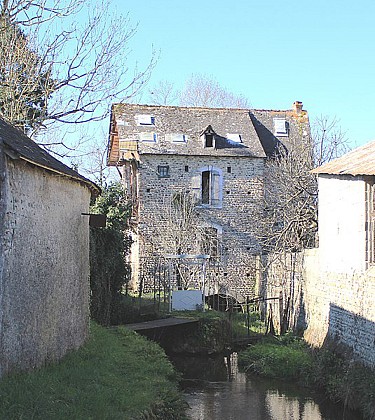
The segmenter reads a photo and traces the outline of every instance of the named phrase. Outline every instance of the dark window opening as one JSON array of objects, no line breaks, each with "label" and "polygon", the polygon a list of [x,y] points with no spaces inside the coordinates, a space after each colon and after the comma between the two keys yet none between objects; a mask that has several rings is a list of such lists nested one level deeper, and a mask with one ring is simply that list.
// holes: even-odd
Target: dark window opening
[{"label": "dark window opening", "polygon": [[152,190],[150,188],[147,188],[146,192],[148,193]]},{"label": "dark window opening", "polygon": [[210,171],[206,171],[202,172],[202,204],[209,204],[210,202]]},{"label": "dark window opening", "polygon": [[219,245],[218,238],[218,232],[217,228],[209,227],[204,229],[202,240],[202,246],[201,251],[203,254],[210,255],[211,258],[218,258],[218,249]]},{"label": "dark window opening", "polygon": [[205,134],[205,147],[213,147],[213,134]]},{"label": "dark window opening", "polygon": [[231,168],[229,165],[227,168],[227,173],[231,173]]},{"label": "dark window opening", "polygon": [[158,166],[158,173],[159,177],[164,178],[169,177],[169,166],[167,165],[163,166]]},{"label": "dark window opening", "polygon": [[186,165],[185,168],[185,172],[189,172],[189,166]]}]

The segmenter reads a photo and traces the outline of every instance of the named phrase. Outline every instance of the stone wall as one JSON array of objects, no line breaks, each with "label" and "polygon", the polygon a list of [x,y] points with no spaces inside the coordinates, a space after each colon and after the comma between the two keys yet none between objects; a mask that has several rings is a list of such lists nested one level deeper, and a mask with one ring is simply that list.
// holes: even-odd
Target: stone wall
[{"label": "stone wall", "polygon": [[[262,207],[263,181],[263,159],[255,159],[236,157],[185,156],[169,155],[160,156],[154,155],[143,155],[141,165],[139,169],[139,220],[138,231],[141,238],[139,255],[143,257],[143,265],[147,264],[147,257],[162,255],[166,250],[162,249],[155,233],[155,225],[162,229],[160,210],[164,208],[166,197],[177,191],[191,191],[194,177],[201,167],[212,167],[220,170],[222,174],[222,203],[220,207],[198,206],[197,211],[202,225],[215,227],[218,231],[220,239],[220,263],[213,266],[208,275],[212,284],[223,292],[227,289],[233,294],[246,295],[253,295],[256,275],[255,255],[259,252],[259,246],[254,236],[258,227],[256,222],[259,218]],[[158,165],[169,165],[170,177],[160,178],[157,173]],[[145,289],[152,279],[152,273],[149,274],[150,279],[145,281]],[[169,250],[173,253],[177,250]]]},{"label": "stone wall", "polygon": [[304,336],[309,343],[315,346],[321,346],[327,338],[336,339],[352,349],[355,356],[370,366],[375,367],[375,267],[363,272],[354,272],[346,274],[325,272],[317,273],[316,268],[319,264],[319,254],[315,251],[307,253],[307,257],[305,261],[305,295],[304,300],[307,317],[307,328]]},{"label": "stone wall", "polygon": [[268,268],[263,280],[263,287],[267,297],[274,297],[283,296],[281,308],[279,300],[267,301],[267,315],[272,311],[276,328],[280,329],[280,320],[290,297],[289,312],[289,327],[294,329],[305,326],[304,337],[307,342],[316,347],[322,347],[327,340],[334,339],[352,349],[354,357],[375,368],[375,267],[364,272],[340,273],[328,272],[320,270],[319,249],[310,249],[301,254],[284,256],[283,260],[275,258]]},{"label": "stone wall", "polygon": [[2,196],[5,217],[2,213],[2,262],[0,282],[0,376],[11,371],[34,368],[62,357],[67,351],[78,348],[88,337],[89,309],[89,237],[88,218],[80,214],[88,212],[90,193],[87,187],[62,176],[55,175],[19,160],[13,161],[9,159],[6,163],[6,176],[2,183]]}]

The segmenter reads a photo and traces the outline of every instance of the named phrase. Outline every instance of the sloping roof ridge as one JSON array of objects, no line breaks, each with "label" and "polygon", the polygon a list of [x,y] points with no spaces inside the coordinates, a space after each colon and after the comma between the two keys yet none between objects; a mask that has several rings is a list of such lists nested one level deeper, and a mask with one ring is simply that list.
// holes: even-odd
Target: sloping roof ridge
[{"label": "sloping roof ridge", "polygon": [[112,109],[113,109],[117,106],[123,106],[121,105],[132,107],[139,107],[160,108],[182,109],[207,110],[227,110],[240,111],[244,111],[248,112],[251,111],[251,108],[242,108],[220,107],[216,107],[194,106],[190,106],[168,105],[145,104],[144,104],[122,103],[116,103],[112,104]]},{"label": "sloping roof ridge", "polygon": [[[179,109],[210,110],[214,110],[212,111],[219,110],[217,111],[224,110],[236,111],[255,112],[294,112],[294,109],[262,109],[254,108],[248,107],[250,108],[219,107],[197,106],[191,106],[169,105],[143,104],[128,103],[122,102],[124,103],[116,103],[112,104],[112,109],[118,106],[136,107],[161,108]],[[303,110],[304,113],[308,111]]]},{"label": "sloping roof ridge", "polygon": [[41,147],[21,130],[0,117],[0,136],[3,142],[8,148],[12,150],[23,160],[36,166],[67,177],[83,183],[87,185],[89,189],[97,193],[100,192],[100,188],[92,181],[86,178],[62,162],[57,159]]},{"label": "sloping roof ridge", "polygon": [[254,109],[256,108],[252,109],[249,111],[262,112],[292,112],[295,110],[291,109]]},{"label": "sloping roof ridge", "polygon": [[375,139],[363,145],[358,147],[339,157],[312,170],[311,173],[319,174],[344,175],[375,175]]}]

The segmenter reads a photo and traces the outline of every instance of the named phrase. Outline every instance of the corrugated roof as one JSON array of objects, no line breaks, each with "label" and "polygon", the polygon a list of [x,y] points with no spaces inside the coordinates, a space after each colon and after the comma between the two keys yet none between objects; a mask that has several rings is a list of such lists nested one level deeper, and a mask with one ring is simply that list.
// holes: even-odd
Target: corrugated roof
[{"label": "corrugated roof", "polygon": [[17,157],[30,163],[43,168],[86,184],[92,191],[98,193],[101,189],[94,183],[52,156],[33,141],[20,130],[14,127],[0,118],[0,137],[5,146],[13,151]]},{"label": "corrugated roof", "polygon": [[357,175],[375,175],[375,140],[365,145],[357,148],[338,158],[311,171],[312,173],[321,174],[329,174],[336,175],[343,174],[356,176]]}]

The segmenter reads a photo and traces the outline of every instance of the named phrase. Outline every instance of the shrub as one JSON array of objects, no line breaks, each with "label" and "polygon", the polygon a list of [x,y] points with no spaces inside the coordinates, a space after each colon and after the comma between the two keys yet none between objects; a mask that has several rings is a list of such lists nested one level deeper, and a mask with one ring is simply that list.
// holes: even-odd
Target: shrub
[{"label": "shrub", "polygon": [[119,183],[109,185],[91,208],[92,213],[99,213],[107,215],[107,226],[104,228],[90,228],[90,275],[91,297],[90,308],[92,318],[102,325],[110,325],[116,317],[116,311],[122,296],[122,292],[128,281],[130,274],[130,269],[125,261],[125,257],[129,252],[131,241],[129,237],[125,232],[127,225],[127,221],[130,214],[130,208],[125,199],[122,187]]}]

